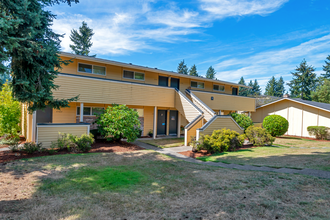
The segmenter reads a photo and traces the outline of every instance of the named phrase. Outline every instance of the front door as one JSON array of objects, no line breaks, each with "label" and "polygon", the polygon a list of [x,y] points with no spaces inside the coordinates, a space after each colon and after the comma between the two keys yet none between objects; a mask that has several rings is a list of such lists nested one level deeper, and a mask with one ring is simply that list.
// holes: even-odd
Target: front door
[{"label": "front door", "polygon": [[177,78],[171,78],[171,86],[170,87],[174,88],[179,89],[180,80]]},{"label": "front door", "polygon": [[157,135],[166,135],[166,127],[167,115],[167,111],[165,110],[158,110],[157,125]]},{"label": "front door", "polygon": [[177,129],[178,125],[177,127],[178,119],[178,111],[172,110],[170,112],[169,128],[169,134],[172,135],[174,134],[175,136],[177,133]]}]

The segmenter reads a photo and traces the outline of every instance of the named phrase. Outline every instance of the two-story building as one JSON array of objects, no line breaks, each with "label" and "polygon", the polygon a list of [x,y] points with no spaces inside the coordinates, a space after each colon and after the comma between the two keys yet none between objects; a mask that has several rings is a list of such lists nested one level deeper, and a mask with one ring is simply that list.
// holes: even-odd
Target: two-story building
[{"label": "two-story building", "polygon": [[198,138],[201,133],[212,133],[213,130],[225,127],[242,132],[242,130],[231,117],[225,115],[231,112],[243,111],[250,112],[255,112],[255,99],[246,97],[238,96],[239,89],[241,85],[228,82],[181,74],[148,67],[102,59],[62,52],[60,55],[63,60],[73,59],[71,64],[64,66],[55,82],[60,88],[53,92],[54,97],[67,99],[79,95],[79,101],[70,103],[70,108],[39,110],[30,115],[25,111],[27,106],[23,106],[22,123],[23,132],[29,141],[43,142],[45,147],[49,146],[50,142],[57,139],[58,132],[78,134],[86,133],[97,127],[93,123],[96,117],[94,114],[114,103],[123,104],[138,111],[142,129],[142,135],[147,135],[150,130],[153,134],[153,138],[163,135],[175,135],[180,136],[181,132],[184,133],[186,145],[194,135]]}]

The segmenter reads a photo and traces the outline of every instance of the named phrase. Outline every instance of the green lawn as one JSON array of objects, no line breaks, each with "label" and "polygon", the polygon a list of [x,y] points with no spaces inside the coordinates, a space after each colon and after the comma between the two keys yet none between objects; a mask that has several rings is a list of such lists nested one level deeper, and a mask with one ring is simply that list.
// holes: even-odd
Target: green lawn
[{"label": "green lawn", "polygon": [[162,139],[148,140],[144,140],[142,139],[138,141],[140,141],[157,147],[162,148],[167,148],[183,146],[184,144],[184,138],[168,138],[166,139]]},{"label": "green lawn", "polygon": [[188,163],[161,155],[154,152],[145,150],[135,152],[55,155],[17,161],[0,166],[0,215],[2,219],[327,219],[330,215],[330,180],[316,178],[299,175],[248,171],[210,167],[205,165]]},{"label": "green lawn", "polygon": [[277,138],[274,144],[278,146],[252,148],[248,149],[244,149],[234,152],[228,152],[205,157],[197,158],[204,161],[222,162],[227,163],[243,164],[274,167],[307,168],[330,171],[330,146],[329,142],[321,142],[310,140],[295,138],[288,138]]}]

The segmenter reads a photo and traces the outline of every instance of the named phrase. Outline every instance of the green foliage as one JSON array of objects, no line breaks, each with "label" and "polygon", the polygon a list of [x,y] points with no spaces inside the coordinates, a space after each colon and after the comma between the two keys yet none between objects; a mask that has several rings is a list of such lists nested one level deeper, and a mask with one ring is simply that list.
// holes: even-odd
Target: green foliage
[{"label": "green foliage", "polygon": [[189,75],[194,76],[198,76],[198,74],[197,69],[195,64],[190,68],[189,73]]},{"label": "green foliage", "polygon": [[71,5],[72,2],[78,3],[78,0],[22,0],[18,1],[10,0],[0,1],[0,31],[1,35],[0,40],[0,76],[8,71],[8,67],[5,63],[10,62],[12,81],[12,88],[13,95],[20,103],[30,103],[29,110],[31,112],[37,109],[44,109],[47,105],[57,109],[61,107],[68,107],[70,101],[76,101],[78,97],[67,99],[55,99],[52,92],[59,87],[54,84],[54,80],[57,76],[62,65],[68,64],[70,62],[61,60],[59,56],[60,48],[60,35],[53,32],[51,26],[55,17],[47,7],[63,2]]},{"label": "green foliage", "polygon": [[324,79],[322,84],[317,87],[315,91],[312,91],[312,96],[311,94],[312,100],[313,101],[326,103],[330,103],[330,80],[326,79]]},{"label": "green foliage", "polygon": [[153,135],[153,130],[151,128],[148,133],[148,134],[151,138]]},{"label": "green foliage", "polygon": [[270,115],[266,117],[265,117],[263,121],[263,127],[274,137],[280,136],[285,134],[287,132],[289,124],[287,120],[283,117],[279,115]]},{"label": "green foliage", "polygon": [[60,133],[60,136],[56,142],[52,142],[51,144],[51,148],[56,148],[60,150],[67,149],[70,151],[75,152],[88,152],[91,148],[91,146],[94,142],[93,134],[88,134],[90,135],[84,134],[83,134],[79,137],[75,135],[70,134]]},{"label": "green foliage", "polygon": [[265,95],[272,96],[281,97],[283,96],[285,92],[284,81],[282,77],[277,81],[274,76],[269,80],[269,81],[266,86],[265,91]]},{"label": "green foliage", "polygon": [[177,72],[181,74],[186,74],[187,76],[188,72],[188,68],[183,59],[178,65]]},{"label": "green foliage", "polygon": [[311,100],[311,92],[315,90],[316,88],[317,80],[316,73],[314,73],[315,69],[313,66],[308,66],[306,61],[304,60],[300,63],[299,67],[296,68],[296,72],[292,72],[293,78],[288,85],[290,87],[291,97],[298,98],[300,98],[304,100]]},{"label": "green foliage", "polygon": [[267,130],[263,128],[259,127],[251,126],[245,131],[246,136],[253,145],[256,146],[272,145],[272,144],[275,140],[275,138],[271,136],[271,134],[267,132]]},{"label": "green foliage", "polygon": [[201,150],[205,150],[209,153],[216,153],[225,152],[229,150],[234,150],[238,147],[242,146],[243,143],[245,138],[245,134],[241,135],[237,132],[229,129],[224,128],[220,130],[214,130],[211,136],[209,135],[201,136],[199,141],[195,143],[194,144],[198,151]]},{"label": "green foliage", "polygon": [[317,138],[315,139],[320,139],[324,140],[327,139],[327,138],[329,134],[329,128],[324,126],[308,126],[307,129],[310,135],[313,135]]},{"label": "green foliage", "polygon": [[[249,89],[245,87],[239,87],[239,95],[242,96],[247,96],[249,91]],[[243,77],[244,76],[242,76],[239,82],[238,83],[238,84],[245,85],[246,85],[245,81]]]},{"label": "green foliage", "polygon": [[4,84],[3,88],[0,92],[0,136],[7,134],[6,139],[14,138],[19,136],[18,132],[20,131],[20,126],[19,126],[21,115],[21,110],[20,103],[12,97],[12,91],[10,86],[6,83],[7,84]]},{"label": "green foliage", "polygon": [[97,137],[101,135],[100,131],[97,129],[94,129],[90,130],[90,133],[94,135],[92,136],[96,137],[94,138],[97,139]]},{"label": "green foliage", "polygon": [[326,73],[321,73],[321,76],[322,78],[330,80],[330,55],[326,58],[325,63],[327,64],[323,66],[323,71]]},{"label": "green foliage", "polygon": [[[73,42],[73,45],[70,45],[70,47],[74,52],[75,54],[80,55],[89,56],[90,50],[89,51],[90,47],[94,44],[91,41],[92,37],[94,34],[92,29],[88,27],[86,22],[84,20],[81,27],[79,27],[79,32],[76,30],[71,30],[70,40]],[[95,55],[91,56],[93,57],[97,56]]]},{"label": "green foliage", "polygon": [[251,118],[248,116],[244,114],[232,113],[228,114],[233,117],[233,118],[242,128],[246,129],[251,126],[253,126],[253,122]]},{"label": "green foliage", "polygon": [[0,140],[0,145],[14,145],[19,143],[20,139],[18,136],[14,136],[14,138],[12,135],[8,134],[4,134]]},{"label": "green foliage", "polygon": [[140,126],[140,122],[138,118],[138,113],[133,109],[128,108],[126,105],[120,105],[114,104],[108,107],[105,112],[97,118],[96,123],[99,125],[98,128],[102,136],[106,137],[110,140],[118,141],[122,138],[127,138],[127,142],[132,142],[136,140],[141,131]]},{"label": "green foliage", "polygon": [[20,151],[28,154],[32,154],[36,152],[41,152],[42,148],[42,143],[39,143],[37,144],[33,142],[25,142],[22,147],[22,148],[19,149]]},{"label": "green foliage", "polygon": [[76,144],[79,151],[80,152],[88,152],[92,147],[90,146],[94,143],[94,139],[92,134],[86,135],[88,134],[84,134],[82,135],[80,136],[82,137],[76,137],[75,140],[75,144]]},{"label": "green foliage", "polygon": [[283,97],[283,96],[285,92],[285,83],[283,78],[282,75],[278,81],[277,80],[276,91],[275,96],[279,97]]},{"label": "green foliage", "polygon": [[261,89],[258,83],[257,79],[255,79],[254,83],[251,79],[248,85],[249,86],[253,88],[250,89],[249,90],[248,94],[253,96],[257,96],[261,94]]},{"label": "green foliage", "polygon": [[206,78],[211,79],[215,79],[216,72],[215,71],[213,67],[211,66],[210,66],[207,71],[206,74]]}]

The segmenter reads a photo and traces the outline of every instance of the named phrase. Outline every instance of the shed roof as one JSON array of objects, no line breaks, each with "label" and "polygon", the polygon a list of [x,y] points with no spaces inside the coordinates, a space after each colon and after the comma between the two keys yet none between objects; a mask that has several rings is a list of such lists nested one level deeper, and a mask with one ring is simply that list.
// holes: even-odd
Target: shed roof
[{"label": "shed roof", "polygon": [[317,102],[313,101],[304,100],[299,98],[281,98],[281,99],[274,101],[258,107],[257,109],[270,105],[271,105],[284,100],[287,100],[302,104],[316,108],[329,112],[330,112],[330,104],[326,103]]}]

